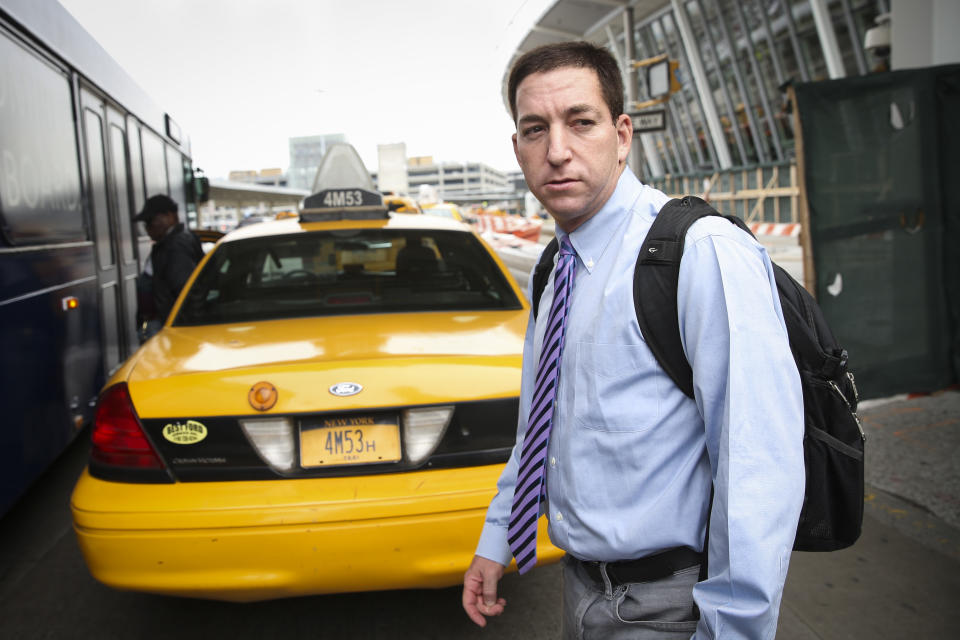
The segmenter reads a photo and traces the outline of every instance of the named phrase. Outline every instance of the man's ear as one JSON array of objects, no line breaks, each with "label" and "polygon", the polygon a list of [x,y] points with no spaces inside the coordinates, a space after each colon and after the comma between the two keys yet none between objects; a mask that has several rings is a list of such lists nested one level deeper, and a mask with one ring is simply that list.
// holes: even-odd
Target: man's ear
[{"label": "man's ear", "polygon": [[624,163],[629,155],[632,143],[633,128],[630,116],[626,114],[621,114],[617,119],[615,126],[618,137],[618,163]]},{"label": "man's ear", "polygon": [[514,151],[518,164],[522,166],[522,162],[518,151],[517,142],[517,135],[515,132],[511,137],[512,142]]}]

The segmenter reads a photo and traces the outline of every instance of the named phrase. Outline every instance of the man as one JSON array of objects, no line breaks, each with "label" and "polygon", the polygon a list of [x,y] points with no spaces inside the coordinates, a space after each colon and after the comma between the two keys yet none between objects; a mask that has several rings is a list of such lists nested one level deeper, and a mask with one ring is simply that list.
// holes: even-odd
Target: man
[{"label": "man", "polygon": [[[543,47],[521,56],[511,71],[507,93],[517,129],[512,145],[529,187],[555,220],[560,248],[557,268],[543,292],[536,320],[529,323],[525,344],[517,444],[498,483],[474,559],[464,578],[463,607],[477,625],[504,611],[505,599],[497,597],[497,583],[514,555],[523,574],[533,560],[523,510],[548,514],[550,540],[568,553],[563,562],[563,636],[567,638],[767,638],[775,634],[780,601],[803,496],[803,407],[798,375],[790,350],[769,259],[761,246],[726,220],[710,217],[693,224],[686,238],[678,290],[678,312],[684,350],[693,370],[696,400],[686,397],[657,364],[640,331],[633,307],[633,273],[638,252],[653,219],[669,198],[639,182],[626,165],[633,125],[623,110],[623,88],[617,64],[608,51],[576,41]],[[705,536],[709,527],[708,563],[701,577]],[[531,424],[531,448],[523,448]]]},{"label": "man", "polygon": [[168,196],[160,194],[148,198],[143,208],[135,219],[144,223],[147,233],[154,242],[145,272],[146,277],[141,276],[140,289],[150,292],[151,310],[148,305],[141,305],[140,322],[145,325],[142,335],[145,341],[158,331],[169,314],[175,301],[203,254],[200,242],[178,219],[178,204]]}]

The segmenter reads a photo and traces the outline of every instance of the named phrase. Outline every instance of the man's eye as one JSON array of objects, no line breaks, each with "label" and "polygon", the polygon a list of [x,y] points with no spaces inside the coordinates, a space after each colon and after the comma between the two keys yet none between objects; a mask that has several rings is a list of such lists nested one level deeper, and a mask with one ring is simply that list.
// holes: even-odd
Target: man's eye
[{"label": "man's eye", "polygon": [[574,126],[580,128],[587,128],[594,125],[596,123],[592,120],[588,119],[578,119],[574,121]]},{"label": "man's eye", "polygon": [[522,133],[524,137],[529,137],[537,134],[543,131],[544,127],[541,125],[535,125],[530,127],[523,129]]}]

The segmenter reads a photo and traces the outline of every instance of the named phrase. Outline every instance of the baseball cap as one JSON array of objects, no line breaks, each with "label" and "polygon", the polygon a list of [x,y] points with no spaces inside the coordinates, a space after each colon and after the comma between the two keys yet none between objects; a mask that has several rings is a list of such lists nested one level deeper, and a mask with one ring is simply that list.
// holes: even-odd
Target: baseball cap
[{"label": "baseball cap", "polygon": [[178,205],[174,200],[167,196],[162,194],[158,194],[147,199],[143,208],[134,219],[138,221],[149,222],[156,214],[170,212],[178,212]]}]

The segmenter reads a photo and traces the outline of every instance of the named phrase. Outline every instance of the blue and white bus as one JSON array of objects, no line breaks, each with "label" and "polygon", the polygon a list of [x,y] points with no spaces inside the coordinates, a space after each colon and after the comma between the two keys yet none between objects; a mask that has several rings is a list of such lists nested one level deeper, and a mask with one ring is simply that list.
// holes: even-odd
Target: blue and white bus
[{"label": "blue and white bus", "polygon": [[138,347],[136,320],[136,278],[149,251],[150,240],[132,219],[148,195],[164,192],[177,201],[190,222],[196,215],[189,144],[174,121],[151,100],[61,5],[53,0],[0,0],[0,387],[0,514],[4,513],[65,448],[90,419],[102,381]]}]

